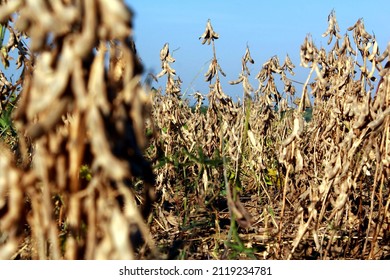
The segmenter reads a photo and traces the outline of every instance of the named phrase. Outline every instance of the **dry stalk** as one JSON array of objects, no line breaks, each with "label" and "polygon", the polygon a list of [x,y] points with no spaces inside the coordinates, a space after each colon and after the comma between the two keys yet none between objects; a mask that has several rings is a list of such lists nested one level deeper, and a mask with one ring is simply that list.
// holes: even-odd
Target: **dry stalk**
[{"label": "dry stalk", "polygon": [[[145,194],[143,202],[143,214],[147,217],[153,198],[154,177],[148,162],[143,158],[142,150],[146,145],[144,134],[144,122],[147,117],[149,102],[148,97],[139,85],[139,78],[142,68],[136,56],[132,37],[132,12],[120,1],[56,1],[1,1],[1,21],[14,20],[13,29],[30,37],[34,68],[28,66],[24,72],[21,96],[14,118],[19,134],[20,146],[31,146],[34,151],[31,164],[15,165],[9,156],[0,161],[6,164],[7,173],[24,175],[0,176],[5,190],[1,195],[2,207],[8,207],[6,218],[0,222],[0,231],[8,234],[3,246],[16,249],[14,240],[31,242],[31,254],[27,258],[48,259],[128,259],[137,257],[136,248],[140,243],[130,243],[130,237],[140,231],[148,247],[153,249],[153,243],[134,196],[134,183],[137,177],[143,179]],[[24,230],[17,225],[22,223],[27,215],[28,227]],[[3,254],[1,258],[10,258],[16,250],[9,250],[9,254]],[[13,45],[18,45],[18,39]]]}]

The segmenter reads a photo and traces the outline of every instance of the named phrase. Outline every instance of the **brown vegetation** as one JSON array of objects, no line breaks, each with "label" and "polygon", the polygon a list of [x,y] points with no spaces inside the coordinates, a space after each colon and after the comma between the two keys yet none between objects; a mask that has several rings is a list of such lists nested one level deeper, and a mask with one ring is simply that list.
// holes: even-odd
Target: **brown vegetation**
[{"label": "brown vegetation", "polygon": [[[135,176],[143,178],[146,201],[150,203],[154,180],[151,166],[144,160],[140,148],[146,145],[144,133],[144,121],[148,119],[148,98],[139,84],[139,76],[142,69],[135,55],[132,41],[131,12],[121,1],[54,1],[2,1],[1,21],[6,23],[11,35],[17,39],[9,44],[9,48],[19,47],[19,59],[24,67],[21,96],[14,114],[14,121],[19,134],[19,163],[9,152],[1,158],[0,206],[2,213],[0,228],[2,238],[0,258],[67,259],[101,259],[134,258],[134,247],[129,237],[136,236],[141,232],[147,245],[153,249],[153,242],[136,203],[136,199],[132,190]],[[31,39],[30,51],[16,43],[21,41],[24,34]],[[17,16],[10,17],[17,11]]]},{"label": "brown vegetation", "polygon": [[[380,66],[390,55],[390,45],[380,54],[375,37],[365,31],[363,21],[359,20],[341,37],[334,11],[328,16],[329,28],[322,36],[328,36],[329,49],[316,47],[310,37],[306,37],[301,47],[301,66],[310,69],[300,100],[295,98],[296,90],[290,77],[295,67],[287,55],[282,65],[276,55],[264,63],[256,77],[258,84],[257,90],[250,84],[248,63],[255,64],[248,47],[242,59],[242,70],[234,84],[243,86],[243,102],[235,102],[223,92],[220,80],[224,75],[216,55],[218,35],[208,21],[201,42],[212,46],[213,54],[205,79],[210,85],[207,108],[203,104],[204,94],[195,93],[197,104],[192,108],[181,95],[181,82],[172,66],[175,61],[167,43],[160,52],[162,70],[157,77],[166,79],[166,88],[146,93],[139,83],[142,70],[132,40],[131,13],[121,1],[105,0],[71,1],[54,0],[49,3],[44,1],[1,1],[0,21],[8,28],[10,38],[2,54],[3,63],[10,61],[7,55],[13,48],[18,51],[17,63],[23,70],[20,80],[13,84],[2,76],[1,113],[3,118],[11,99],[16,108],[13,117],[15,131],[4,133],[0,162],[0,259],[121,259],[146,258],[213,259],[389,259],[390,199],[390,85],[388,68]],[[303,116],[307,107],[312,108],[312,119],[306,123]],[[377,91],[373,80],[378,70],[382,80]],[[23,35],[30,38],[30,50],[23,44]],[[285,84],[282,92],[276,87],[278,78]],[[293,101],[298,105],[296,109],[289,108]],[[19,86],[21,94],[14,94]]]}]

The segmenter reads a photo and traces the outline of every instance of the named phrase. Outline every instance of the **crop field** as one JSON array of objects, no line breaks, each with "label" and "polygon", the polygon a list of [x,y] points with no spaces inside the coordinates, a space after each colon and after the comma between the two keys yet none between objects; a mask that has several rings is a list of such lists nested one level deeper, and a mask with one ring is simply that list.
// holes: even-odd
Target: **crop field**
[{"label": "crop field", "polygon": [[[175,60],[168,43],[160,47],[161,72],[148,77],[167,84],[162,88],[154,88],[148,82],[142,83],[143,66],[133,41],[132,12],[121,0],[98,0],[4,1],[0,2],[1,45],[0,109],[0,259],[299,259],[390,259],[390,44],[380,51],[375,36],[366,31],[363,20],[359,19],[346,30],[340,31],[334,10],[328,15],[328,29],[321,35],[327,38],[327,46],[317,48],[309,34],[302,42],[299,61],[274,56],[264,62],[254,62],[248,46],[241,60],[242,70],[230,84],[241,85],[242,99],[236,102],[224,92],[221,82],[225,75],[217,58],[219,34],[208,20],[198,43],[212,50],[209,67],[203,74],[210,91],[194,93],[195,106],[183,96],[180,79],[175,70]],[[298,93],[292,76],[297,68],[306,68],[310,72]],[[8,75],[8,68],[19,69],[20,75]],[[251,63],[259,72],[250,73]]]}]

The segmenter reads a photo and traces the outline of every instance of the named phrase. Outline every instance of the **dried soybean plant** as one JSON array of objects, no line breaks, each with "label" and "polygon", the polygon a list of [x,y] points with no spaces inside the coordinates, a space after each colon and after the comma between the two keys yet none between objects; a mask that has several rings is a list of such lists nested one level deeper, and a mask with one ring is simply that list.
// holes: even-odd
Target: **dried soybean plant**
[{"label": "dried soybean plant", "polygon": [[[299,225],[296,229],[295,237],[288,258],[294,258],[298,251],[302,251],[308,235],[313,239],[312,254],[324,259],[345,257],[377,259],[386,256],[388,249],[385,245],[388,228],[389,182],[388,147],[389,137],[388,100],[389,90],[383,83],[388,78],[385,68],[380,73],[383,81],[372,100],[374,86],[371,81],[377,66],[381,70],[380,63],[388,54],[379,55],[378,45],[374,37],[365,31],[362,18],[356,24],[348,29],[352,34],[358,53],[352,48],[349,38],[349,34],[345,34],[340,48],[340,36],[334,10],[328,17],[329,27],[323,36],[329,36],[328,43],[332,43],[332,38],[336,37],[334,45],[327,54],[325,48],[317,49],[310,38],[306,38],[301,48],[301,65],[311,68],[309,77],[303,89],[303,96],[295,119],[293,132],[282,144],[281,159],[288,171],[286,175],[292,177],[291,184],[286,180],[284,195],[289,188],[290,194],[296,192],[301,193],[295,207],[297,221]],[[304,99],[308,98],[307,87],[312,73],[316,73],[315,81],[311,84],[314,100],[313,121],[305,124],[299,114],[304,103]]]},{"label": "dried soybean plant", "polygon": [[[1,1],[0,17],[1,23],[12,19],[14,30],[29,37],[33,67],[27,67],[23,75],[22,89],[14,118],[19,135],[19,147],[32,147],[32,161],[19,164],[10,152],[0,158],[0,205],[1,211],[0,232],[2,237],[0,243],[1,258],[64,259],[123,259],[142,258],[146,250],[138,250],[142,239],[146,245],[141,248],[153,250],[154,245],[143,219],[147,216],[153,199],[154,176],[148,162],[143,158],[142,149],[146,146],[145,125],[149,110],[149,98],[138,83],[142,67],[137,58],[132,40],[132,12],[120,1],[91,0],[83,1],[18,1]],[[145,195],[137,196],[134,188],[137,178],[141,179]],[[24,149],[23,159],[28,150]],[[142,213],[138,204],[142,204]]]},{"label": "dried soybean plant", "polygon": [[[157,193],[162,193],[162,198],[158,203],[163,204],[167,201],[171,201],[175,194],[174,188],[176,184],[175,179],[179,170],[175,170],[175,163],[182,161],[182,158],[177,158],[177,155],[181,153],[181,148],[190,149],[187,145],[193,141],[186,132],[188,131],[187,122],[190,117],[191,111],[189,107],[181,97],[181,82],[180,78],[175,78],[176,73],[171,64],[175,61],[170,52],[169,45],[167,42],[160,51],[160,57],[162,68],[161,72],[157,75],[157,79],[166,76],[167,80],[164,95],[161,89],[154,92],[153,99],[153,115],[156,126],[150,129],[153,134],[151,142],[151,148],[149,148],[149,156],[158,167],[158,174],[156,184]],[[170,214],[160,212],[158,216],[163,217]],[[162,207],[157,207],[155,211],[161,211]],[[165,224],[167,229],[167,220],[161,223]]]},{"label": "dried soybean plant", "polygon": [[[378,259],[388,257],[389,201],[389,61],[384,68],[381,63],[389,56],[390,46],[381,55],[375,37],[365,31],[362,19],[341,36],[334,10],[328,17],[329,27],[323,35],[328,37],[329,47],[317,48],[310,36],[306,37],[300,49],[301,66],[310,70],[302,89],[302,96],[297,99],[293,80],[288,75],[293,75],[295,66],[287,55],[283,63],[275,56],[264,63],[256,77],[259,83],[255,92],[249,81],[249,63],[254,63],[248,47],[242,59],[242,71],[232,84],[242,83],[244,104],[236,103],[223,91],[220,80],[224,74],[216,57],[215,40],[220,37],[213,29],[209,20],[200,39],[212,46],[213,56],[204,80],[209,83],[208,108],[202,107],[203,94],[196,92],[197,102],[192,109],[181,94],[181,82],[172,66],[174,60],[166,44],[161,51],[162,69],[159,78],[166,76],[165,94],[160,88],[153,94],[153,122],[151,142],[147,155],[154,163],[154,171],[157,178],[158,204],[150,218],[151,231],[157,243],[168,258],[229,258],[296,259],[310,258],[319,259]],[[304,117],[309,107],[313,113],[311,121],[305,121]],[[378,69],[381,80],[376,91],[374,79]],[[283,91],[278,88],[278,78],[283,82]],[[299,106],[294,110],[291,103]]]},{"label": "dried soybean plant", "polygon": [[[202,44],[212,42],[213,57],[206,75],[206,81],[210,82],[209,105],[206,115],[207,122],[205,128],[209,131],[213,131],[213,137],[208,138],[208,143],[213,143],[214,147],[222,158],[222,166],[219,170],[223,175],[223,189],[218,188],[219,193],[223,190],[226,194],[226,202],[229,213],[230,225],[227,237],[224,241],[224,251],[222,258],[226,256],[230,246],[235,243],[241,246],[242,242],[238,232],[238,227],[247,228],[252,224],[252,217],[240,200],[240,193],[242,193],[241,177],[243,156],[244,150],[247,144],[248,128],[250,109],[250,94],[253,90],[247,79],[250,74],[247,64],[249,62],[253,64],[254,60],[250,57],[249,47],[242,59],[242,70],[237,81],[229,82],[232,84],[243,83],[244,93],[244,106],[242,106],[242,110],[233,102],[231,98],[224,93],[220,82],[220,78],[219,74],[226,76],[222,70],[217,60],[215,44],[214,40],[219,38],[218,34],[214,31],[208,19],[205,32],[201,36],[203,39]],[[215,80],[214,84],[211,82]]]},{"label": "dried soybean plant", "polygon": [[[151,144],[148,150],[148,155],[154,164],[156,174],[157,206],[151,223],[152,233],[156,236],[156,240],[163,243],[165,247],[174,247],[176,237],[180,240],[183,236],[196,234],[196,232],[182,231],[178,229],[187,227],[191,223],[195,223],[204,218],[205,210],[205,202],[214,188],[209,187],[213,182],[213,176],[212,159],[208,159],[208,149],[214,146],[206,143],[207,134],[212,135],[205,128],[207,124],[205,115],[202,111],[201,101],[203,97],[199,96],[199,102],[195,111],[190,107],[187,100],[182,98],[180,84],[180,78],[176,78],[176,73],[172,65],[175,61],[170,52],[169,45],[165,44],[159,53],[162,64],[162,70],[156,77],[167,79],[165,90],[160,89],[156,90],[153,96],[153,123]],[[170,259],[173,251],[169,248],[168,256]]]},{"label": "dried soybean plant", "polygon": [[[160,53],[162,64],[162,70],[158,77],[166,76],[165,95],[161,89],[155,92],[153,106],[153,112],[156,134],[152,141],[150,156],[155,164],[155,170],[157,178],[158,204],[152,224],[152,231],[156,236],[157,241],[163,243],[165,247],[171,247],[167,253],[170,258],[178,243],[175,239],[186,239],[209,232],[207,236],[211,234],[206,226],[210,224],[218,232],[215,234],[221,234],[219,219],[226,219],[229,213],[219,213],[228,209],[221,208],[227,201],[225,186],[230,184],[225,182],[224,170],[233,176],[235,167],[230,168],[230,158],[237,155],[239,138],[241,134],[241,117],[236,117],[241,113],[230,98],[222,91],[219,74],[224,75],[217,59],[214,41],[218,36],[208,20],[205,31],[200,38],[203,43],[213,44],[213,57],[205,77],[206,82],[210,82],[210,91],[208,95],[209,106],[206,111],[202,105],[203,95],[199,93],[196,94],[198,101],[194,108],[190,107],[187,100],[183,99],[180,93],[180,79],[175,79],[175,71],[171,65],[175,60],[170,53],[168,44],[164,45]],[[224,245],[223,240],[211,238],[207,245],[216,249]],[[236,218],[239,212],[233,201],[233,197],[228,194],[229,206],[236,210]],[[194,239],[193,243],[198,244],[201,240]],[[200,250],[196,250],[195,254],[202,254]],[[233,132],[236,138],[232,140]],[[203,226],[193,226],[197,224]]]}]

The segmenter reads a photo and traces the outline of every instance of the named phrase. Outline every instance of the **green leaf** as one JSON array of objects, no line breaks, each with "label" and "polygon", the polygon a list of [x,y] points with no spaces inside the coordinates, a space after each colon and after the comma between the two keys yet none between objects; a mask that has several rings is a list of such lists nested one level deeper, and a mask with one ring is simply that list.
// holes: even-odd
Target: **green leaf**
[{"label": "green leaf", "polygon": [[88,165],[82,165],[80,168],[80,176],[81,178],[86,180],[89,181],[92,179],[92,175],[90,169]]}]

